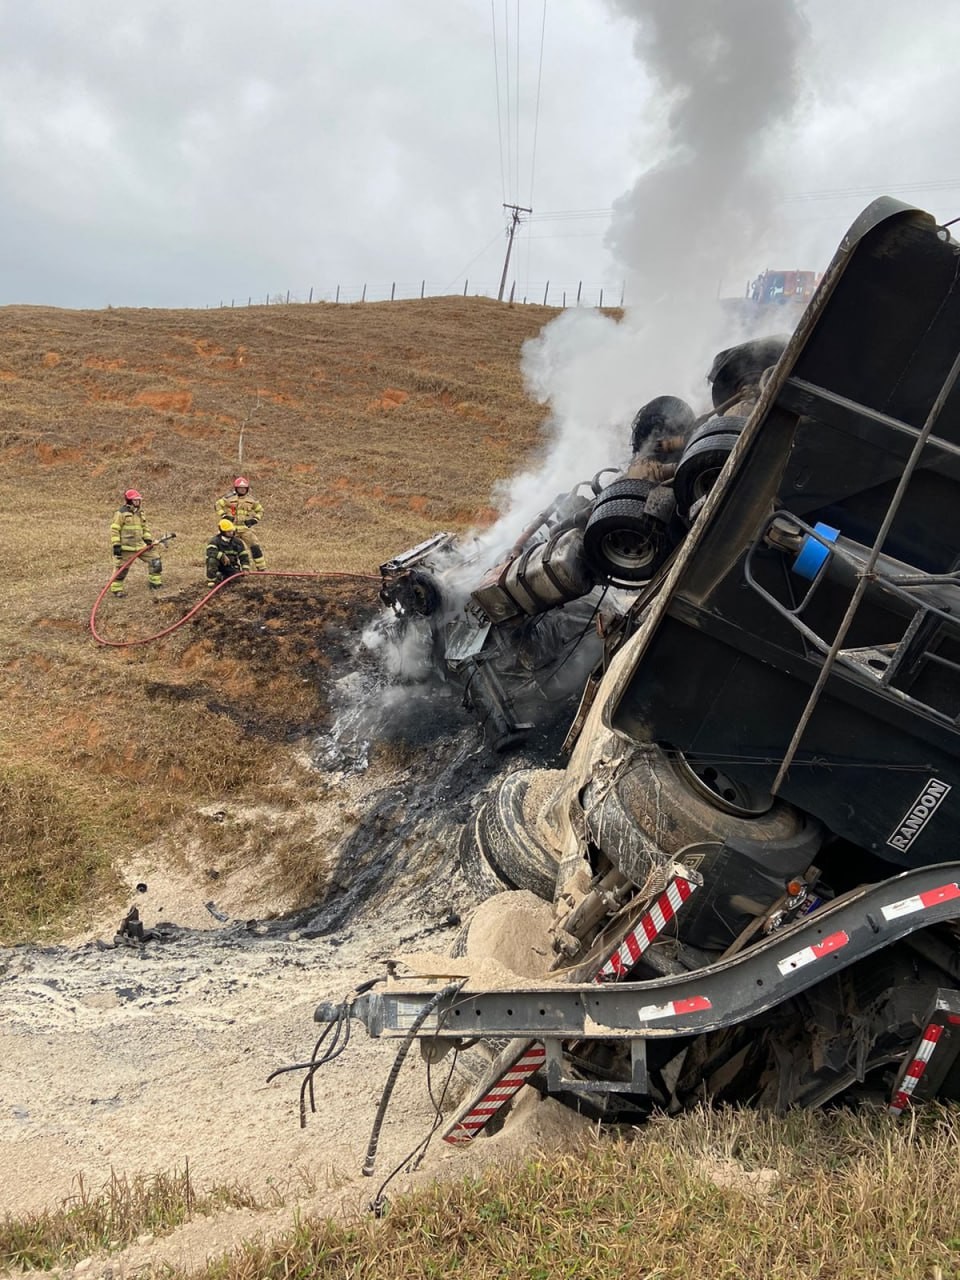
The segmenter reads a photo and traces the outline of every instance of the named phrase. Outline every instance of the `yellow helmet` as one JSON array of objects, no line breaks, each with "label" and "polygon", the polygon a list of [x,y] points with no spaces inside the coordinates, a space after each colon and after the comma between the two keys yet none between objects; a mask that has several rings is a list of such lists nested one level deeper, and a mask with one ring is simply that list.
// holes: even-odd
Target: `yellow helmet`
[{"label": "yellow helmet", "polygon": [[224,533],[232,533],[236,531],[236,526],[234,522],[225,518],[220,520],[218,526],[220,531]]}]

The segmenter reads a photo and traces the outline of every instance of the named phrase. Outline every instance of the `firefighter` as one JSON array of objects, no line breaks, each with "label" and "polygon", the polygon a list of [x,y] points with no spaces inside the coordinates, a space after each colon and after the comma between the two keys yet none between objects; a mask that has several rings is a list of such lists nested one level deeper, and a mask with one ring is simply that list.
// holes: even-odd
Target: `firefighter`
[{"label": "firefighter", "polygon": [[[142,495],[133,488],[124,491],[123,504],[115,514],[111,527],[111,542],[113,555],[117,561],[122,561],[145,546],[152,546],[154,542],[142,509]],[[159,556],[154,555],[147,559],[141,558],[147,570],[149,590],[155,590],[162,588],[162,563]],[[111,584],[111,594],[122,597],[125,593],[124,581],[129,569],[123,569]]]},{"label": "firefighter", "polygon": [[217,533],[212,538],[205,551],[206,573],[206,586],[212,587],[239,573],[251,571],[250,554],[243,540],[239,537],[237,528],[232,520],[224,518],[219,521]]},{"label": "firefighter", "polygon": [[252,564],[256,571],[264,571],[265,565],[262,549],[255,530],[263,515],[263,506],[249,494],[249,479],[239,475],[235,480],[232,492],[216,500],[216,512],[218,519],[230,519],[236,526],[236,534],[242,540],[249,551]]}]

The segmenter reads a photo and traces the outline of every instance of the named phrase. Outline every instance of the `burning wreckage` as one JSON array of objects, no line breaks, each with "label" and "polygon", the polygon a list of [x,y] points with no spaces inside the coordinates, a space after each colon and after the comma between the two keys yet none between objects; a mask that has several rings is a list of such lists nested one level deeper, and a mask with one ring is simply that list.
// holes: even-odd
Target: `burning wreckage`
[{"label": "burning wreckage", "polygon": [[[550,973],[493,984],[451,958],[443,978],[391,976],[365,984],[344,1007],[317,1009],[318,1022],[361,1018],[371,1035],[401,1038],[398,1063],[414,1039],[427,1059],[486,1052],[471,1093],[447,1120],[447,1141],[472,1141],[527,1083],[603,1119],[637,1119],[655,1108],[677,1111],[699,1099],[785,1108],[840,1100],[878,1103],[896,1115],[925,1098],[960,1099],[960,863],[955,845],[960,797],[960,246],[927,214],[886,197],[871,204],[849,230],[789,343],[723,352],[712,373],[716,414],[698,424],[680,401],[648,405],[636,428],[668,439],[658,475],[644,459],[605,487],[599,481],[555,504],[463,601],[444,597],[445,534],[384,566],[384,598],[433,625],[434,644],[503,744],[526,728],[514,691],[533,674],[543,694],[569,640],[584,630],[606,585],[635,592],[592,640],[596,662],[568,738],[571,753],[565,770],[518,770],[502,780],[463,832],[460,855],[482,866],[491,889],[526,888],[552,904]],[[567,628],[550,646],[538,630]]]},{"label": "burning wreckage", "polygon": [[786,348],[787,338],[767,337],[719,352],[708,375],[715,408],[698,419],[689,405],[675,396],[661,396],[640,407],[631,424],[632,461],[622,473],[611,467],[556,498],[536,516],[490,569],[489,547],[463,548],[452,533],[440,533],[381,565],[381,601],[393,610],[398,627],[419,627],[427,633],[434,671],[463,687],[465,705],[476,711],[489,746],[499,752],[518,745],[544,718],[563,710],[604,655],[603,639],[634,604],[636,592],[653,580],[690,528],[756,402],[763,380]]}]

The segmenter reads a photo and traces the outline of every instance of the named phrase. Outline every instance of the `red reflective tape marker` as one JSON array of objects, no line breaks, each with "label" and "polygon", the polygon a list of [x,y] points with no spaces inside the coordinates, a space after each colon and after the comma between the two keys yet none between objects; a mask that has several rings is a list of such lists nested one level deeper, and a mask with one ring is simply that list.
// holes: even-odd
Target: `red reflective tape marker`
[{"label": "red reflective tape marker", "polygon": [[794,971],[837,951],[849,943],[849,935],[844,931],[839,931],[823,939],[821,942],[804,948],[778,962],[777,966],[780,973],[784,976]]},{"label": "red reflective tape marker", "polygon": [[937,1023],[930,1023],[923,1032],[913,1057],[907,1062],[902,1075],[895,1087],[888,1109],[888,1114],[899,1115],[907,1108],[919,1081],[925,1072],[944,1030],[943,1026]]},{"label": "red reflective tape marker", "polygon": [[891,920],[936,906],[945,902],[960,898],[960,886],[955,882],[950,882],[921,894],[908,897],[881,909],[881,913],[886,920]]},{"label": "red reflective tape marker", "polygon": [[637,962],[643,953],[675,917],[677,912],[696,890],[697,884],[677,875],[640,918],[617,949],[600,968],[593,980],[598,983],[623,977]]},{"label": "red reflective tape marker", "polygon": [[960,886],[956,883],[950,883],[919,895],[921,902],[925,908],[960,897]]},{"label": "red reflective tape marker", "polygon": [[651,1021],[666,1018],[679,1017],[688,1014],[706,1011],[712,1008],[710,1000],[704,996],[696,996],[658,1006],[641,1006],[638,1011],[638,1018],[644,1021]]},{"label": "red reflective tape marker", "polygon": [[679,1015],[688,1013],[705,1011],[711,1009],[712,1005],[710,1001],[707,997],[699,996],[695,996],[674,1003],[675,1012]]},{"label": "red reflective tape marker", "polygon": [[849,937],[846,932],[840,931],[825,938],[821,943],[813,945],[812,950],[816,959],[818,959],[846,945],[849,941]]},{"label": "red reflective tape marker", "polygon": [[546,1054],[544,1045],[532,1044],[526,1048],[498,1081],[472,1106],[470,1110],[444,1137],[444,1141],[454,1145],[471,1142],[495,1113],[504,1106],[545,1062]]}]

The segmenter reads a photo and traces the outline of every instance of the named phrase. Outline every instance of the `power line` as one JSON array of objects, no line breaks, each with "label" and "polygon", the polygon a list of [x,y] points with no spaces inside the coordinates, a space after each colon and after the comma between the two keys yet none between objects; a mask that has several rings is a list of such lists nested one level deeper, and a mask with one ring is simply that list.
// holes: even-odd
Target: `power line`
[{"label": "power line", "polygon": [[490,0],[491,9],[492,31],[494,60],[497,109],[498,141],[500,165],[502,196],[503,201],[506,202],[506,193],[503,148],[503,132],[501,116],[499,70],[497,51],[496,23],[494,5],[494,0]]},{"label": "power line", "polygon": [[530,203],[533,207],[534,184],[541,91],[545,34],[546,10],[546,0],[543,0],[543,4],[540,43],[536,100],[533,136],[530,188]]},{"label": "power line", "polygon": [[487,244],[479,251],[455,274],[450,283],[445,286],[444,292],[446,292],[463,277],[465,272],[485,253],[489,250],[496,241],[500,239],[503,233],[499,229]]},{"label": "power line", "polygon": [[513,160],[512,149],[513,135],[511,109],[510,78],[510,50],[508,0],[504,0],[504,49],[506,93],[507,141],[507,167],[508,177],[512,182],[513,174]]},{"label": "power line", "polygon": [[908,193],[913,192],[955,190],[960,188],[960,180],[946,179],[939,179],[924,182],[907,183],[880,184],[869,186],[826,189],[790,194],[781,198],[781,203],[791,203],[799,201],[816,201],[830,199],[841,199],[874,195],[880,190],[884,194],[892,192]]},{"label": "power line", "polygon": [[520,0],[516,0],[516,17],[515,28],[516,34],[515,57],[515,79],[516,83],[514,105],[516,139],[515,152],[515,179],[514,183],[515,199],[519,200],[520,196],[519,176],[520,172]]},{"label": "power line", "polygon": [[[775,203],[779,205],[803,202],[811,202],[834,199],[851,199],[893,193],[908,194],[914,192],[935,192],[960,190],[960,179],[942,179],[910,184],[885,183],[869,186],[815,190],[788,194],[779,198]],[[587,220],[612,217],[614,210],[611,206],[607,208],[548,211],[535,214],[528,221],[533,222]]]}]

